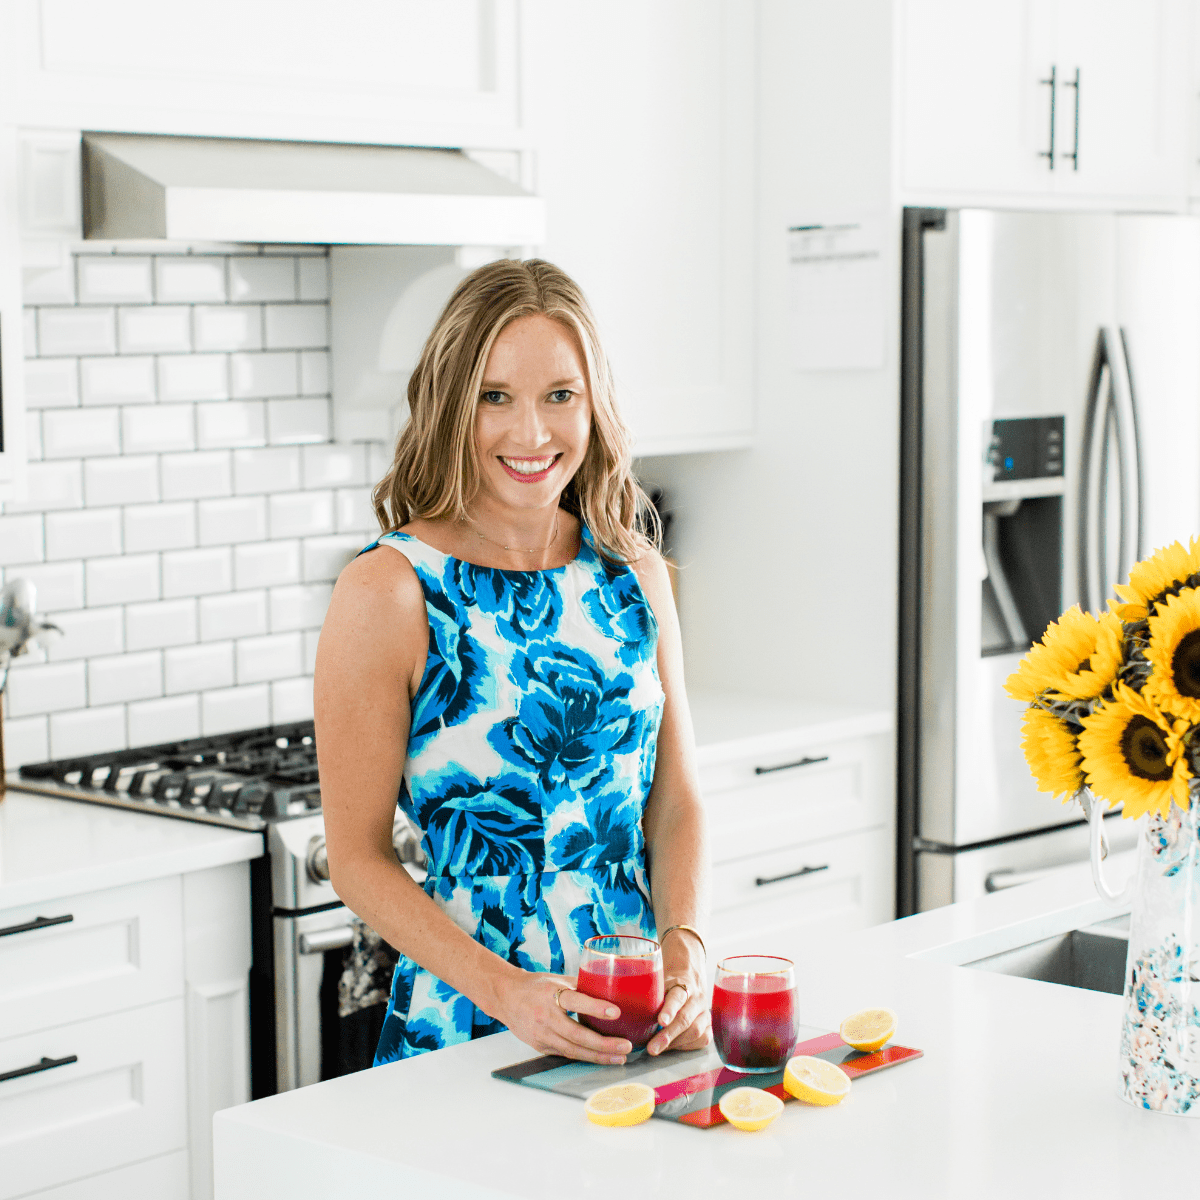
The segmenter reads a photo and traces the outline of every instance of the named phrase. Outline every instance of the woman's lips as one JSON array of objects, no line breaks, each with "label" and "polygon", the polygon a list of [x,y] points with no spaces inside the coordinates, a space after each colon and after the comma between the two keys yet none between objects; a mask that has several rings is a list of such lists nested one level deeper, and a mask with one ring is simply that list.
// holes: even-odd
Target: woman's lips
[{"label": "woman's lips", "polygon": [[[501,466],[512,479],[522,483],[535,483],[543,481],[552,473],[556,466],[561,454],[556,454],[552,456],[540,456],[536,458],[528,459],[510,458],[506,461],[505,457],[497,456]],[[545,469],[533,473],[529,473],[515,469],[509,465],[510,462],[535,463],[544,461],[548,457],[552,460]]]}]

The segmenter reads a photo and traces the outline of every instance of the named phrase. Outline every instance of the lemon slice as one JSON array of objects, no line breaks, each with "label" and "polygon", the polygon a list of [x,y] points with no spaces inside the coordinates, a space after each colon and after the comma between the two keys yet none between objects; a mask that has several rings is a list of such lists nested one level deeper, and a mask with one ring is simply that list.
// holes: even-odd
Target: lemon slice
[{"label": "lemon slice", "polygon": [[654,1089],[642,1083],[628,1083],[607,1087],[595,1093],[586,1100],[585,1111],[590,1121],[603,1126],[630,1126],[643,1122],[652,1116],[655,1105]]},{"label": "lemon slice", "polygon": [[851,1082],[849,1076],[836,1065],[819,1058],[807,1056],[798,1056],[789,1060],[785,1069],[783,1083],[786,1090],[793,1096],[807,1103],[819,1105],[833,1105],[843,1100],[850,1090]]},{"label": "lemon slice", "polygon": [[839,1029],[839,1034],[846,1043],[858,1050],[867,1052],[878,1050],[895,1034],[897,1019],[892,1011],[881,1008],[863,1010],[845,1019]]},{"label": "lemon slice", "polygon": [[758,1131],[770,1125],[783,1109],[783,1102],[777,1096],[758,1088],[745,1086],[733,1089],[721,1097],[718,1107],[723,1117],[738,1129],[746,1131]]}]

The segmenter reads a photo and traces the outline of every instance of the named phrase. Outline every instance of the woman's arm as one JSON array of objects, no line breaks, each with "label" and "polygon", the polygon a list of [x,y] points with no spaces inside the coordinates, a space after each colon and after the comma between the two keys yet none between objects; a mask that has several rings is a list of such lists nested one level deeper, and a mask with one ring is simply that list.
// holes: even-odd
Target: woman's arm
[{"label": "woman's arm", "polygon": [[[462,931],[410,877],[396,858],[392,843],[393,819],[404,768],[410,721],[410,704],[424,670],[429,635],[424,596],[414,570],[404,556],[386,546],[357,558],[340,575],[321,633],[314,684],[316,727],[323,809],[331,882],[341,900],[394,947],[460,992],[536,1050],[597,1062],[621,1062],[632,1047],[625,1039],[606,1038],[573,1021],[554,1003],[557,991],[575,986],[571,978],[526,972],[500,958]],[[576,1008],[599,1017],[611,1015],[604,1002],[581,996]]]},{"label": "woman's arm", "polygon": [[[643,821],[655,921],[659,932],[680,924],[703,928],[707,912],[709,874],[704,815],[695,762],[694,738],[684,685],[682,650],[678,621],[665,564],[657,552],[649,552],[635,565],[640,582],[659,624],[658,671],[666,699],[657,745],[655,774]],[[664,1027],[648,1044],[650,1054],[660,1053],[670,1045],[684,1050],[709,1044],[711,1036],[706,994],[707,982],[704,948],[698,939],[685,931],[675,931],[663,945],[664,974],[668,987],[674,980],[688,985],[686,1002],[680,989],[668,989],[658,1021]]]}]

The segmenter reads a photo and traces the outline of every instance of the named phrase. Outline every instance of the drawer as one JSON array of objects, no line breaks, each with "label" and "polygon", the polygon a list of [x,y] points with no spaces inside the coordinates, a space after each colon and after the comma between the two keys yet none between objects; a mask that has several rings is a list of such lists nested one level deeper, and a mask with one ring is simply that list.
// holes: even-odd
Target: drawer
[{"label": "drawer", "polygon": [[894,794],[891,737],[883,734],[794,749],[767,757],[751,756],[706,766],[701,773],[701,787],[709,823],[714,862],[751,856],[765,846],[779,846],[880,826],[890,820]]},{"label": "drawer", "polygon": [[848,932],[891,919],[894,906],[894,848],[888,828],[879,829],[812,842],[717,865],[712,871],[712,912],[709,935],[711,962],[730,954],[788,954],[809,931]]},{"label": "drawer", "polygon": [[0,1200],[5,1200],[186,1147],[183,1002],[179,998],[0,1041],[0,1076],[49,1060],[75,1057],[75,1061],[0,1081]]},{"label": "drawer", "polygon": [[0,911],[0,1033],[4,1038],[183,994],[181,883],[177,876]]},{"label": "drawer", "polygon": [[31,1195],[27,1200],[144,1200],[189,1200],[188,1157],[186,1150],[178,1151],[81,1179]]}]

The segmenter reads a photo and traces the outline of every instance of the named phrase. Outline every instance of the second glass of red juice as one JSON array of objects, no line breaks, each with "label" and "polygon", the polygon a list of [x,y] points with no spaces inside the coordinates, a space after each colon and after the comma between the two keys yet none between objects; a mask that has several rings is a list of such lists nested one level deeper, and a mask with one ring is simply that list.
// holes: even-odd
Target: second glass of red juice
[{"label": "second glass of red juice", "polygon": [[731,1070],[750,1073],[778,1071],[786,1065],[799,1032],[793,963],[788,959],[771,956],[734,956],[718,964],[713,994],[711,1017],[715,1045],[721,1062]]},{"label": "second glass of red juice", "polygon": [[624,935],[601,935],[587,939],[582,949],[577,985],[578,992],[615,1004],[620,1010],[620,1016],[613,1019],[602,1019],[579,1013],[580,1021],[602,1035],[627,1038],[635,1048],[645,1046],[658,1028],[657,1017],[664,1001],[664,984],[660,944],[650,939]]}]

